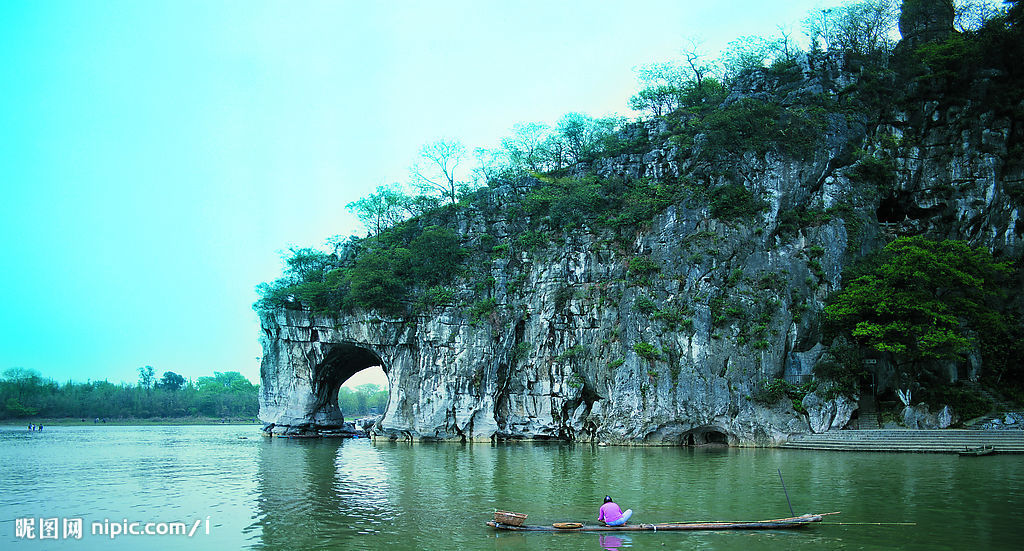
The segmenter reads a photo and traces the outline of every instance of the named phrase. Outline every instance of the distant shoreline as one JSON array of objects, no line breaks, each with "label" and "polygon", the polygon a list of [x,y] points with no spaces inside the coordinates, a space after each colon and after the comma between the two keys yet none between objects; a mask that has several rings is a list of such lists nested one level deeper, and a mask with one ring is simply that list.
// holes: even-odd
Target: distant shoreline
[{"label": "distant shoreline", "polygon": [[7,427],[21,427],[27,429],[29,424],[41,425],[45,428],[49,426],[121,426],[176,425],[263,425],[260,421],[253,419],[227,418],[228,419],[200,417],[172,417],[170,418],[146,418],[142,419],[128,418],[110,418],[97,422],[93,419],[71,418],[42,418],[7,420],[0,420],[0,426]]}]

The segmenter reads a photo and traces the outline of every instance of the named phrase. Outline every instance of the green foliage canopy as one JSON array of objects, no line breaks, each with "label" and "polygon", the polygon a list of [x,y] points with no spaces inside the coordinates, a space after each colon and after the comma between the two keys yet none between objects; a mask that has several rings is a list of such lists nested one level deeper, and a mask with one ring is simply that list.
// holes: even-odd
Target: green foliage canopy
[{"label": "green foliage canopy", "polygon": [[1009,265],[994,260],[989,252],[981,247],[973,248],[963,241],[934,241],[917,236],[899,238],[885,247],[876,265],[849,283],[824,310],[827,319],[859,342],[877,351],[891,353],[911,376],[929,375],[929,367],[936,362],[961,358],[976,345],[978,332],[1005,330],[1005,322],[996,308],[1004,292],[1002,284],[1009,272]]}]

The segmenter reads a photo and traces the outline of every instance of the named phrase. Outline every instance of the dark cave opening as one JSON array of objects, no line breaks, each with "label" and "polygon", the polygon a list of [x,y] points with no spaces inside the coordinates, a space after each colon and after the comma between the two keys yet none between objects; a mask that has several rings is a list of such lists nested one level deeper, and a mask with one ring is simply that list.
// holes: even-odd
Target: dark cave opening
[{"label": "dark cave opening", "polygon": [[898,223],[904,221],[907,217],[907,212],[901,203],[900,198],[894,192],[880,201],[876,214],[878,222],[883,223]]},{"label": "dark cave opening", "polygon": [[702,427],[692,430],[683,435],[681,445],[691,447],[711,446],[720,447],[729,445],[729,437],[724,431],[717,427]]}]

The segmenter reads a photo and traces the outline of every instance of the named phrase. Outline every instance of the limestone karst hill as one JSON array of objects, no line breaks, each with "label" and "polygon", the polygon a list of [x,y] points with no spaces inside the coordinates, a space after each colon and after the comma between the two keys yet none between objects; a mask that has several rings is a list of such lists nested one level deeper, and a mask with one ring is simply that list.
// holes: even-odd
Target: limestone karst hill
[{"label": "limestone karst hill", "polygon": [[[263,356],[260,418],[280,431],[341,424],[343,417],[336,404],[337,388],[351,373],[381,364],[390,380],[390,400],[378,433],[408,439],[483,440],[530,438],[656,444],[719,442],[771,446],[794,434],[843,427],[856,410],[859,387],[838,387],[813,374],[816,364],[842,362],[839,351],[854,348],[823,324],[825,303],[848,283],[843,274],[900,235],[961,241],[1019,266],[1024,238],[1024,139],[1021,71],[1008,44],[1020,43],[1020,23],[1012,18],[990,33],[962,37],[931,17],[916,23],[905,16],[900,28],[908,39],[891,53],[811,52],[740,74],[719,89],[698,89],[690,104],[620,129],[612,146],[572,164],[540,174],[495,179],[455,204],[436,209],[340,249],[331,268],[260,303]],[[935,367],[948,381],[982,376],[987,368],[981,351]],[[902,383],[885,353],[870,357],[876,393]]]}]

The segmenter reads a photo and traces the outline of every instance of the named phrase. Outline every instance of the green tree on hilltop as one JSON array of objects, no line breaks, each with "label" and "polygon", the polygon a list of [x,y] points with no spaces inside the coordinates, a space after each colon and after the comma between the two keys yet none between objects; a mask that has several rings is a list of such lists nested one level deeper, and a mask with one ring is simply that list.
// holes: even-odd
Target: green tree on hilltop
[{"label": "green tree on hilltop", "polygon": [[461,195],[469,189],[470,183],[460,177],[459,166],[466,157],[466,148],[459,140],[441,139],[425,145],[420,150],[421,160],[412,167],[411,172],[413,183],[426,194],[438,193],[442,200],[453,204],[457,203]]},{"label": "green tree on hilltop", "polygon": [[389,186],[378,186],[375,193],[348,204],[346,208],[356,216],[371,235],[377,235],[408,217],[409,210],[412,199],[401,191],[396,184]]}]

